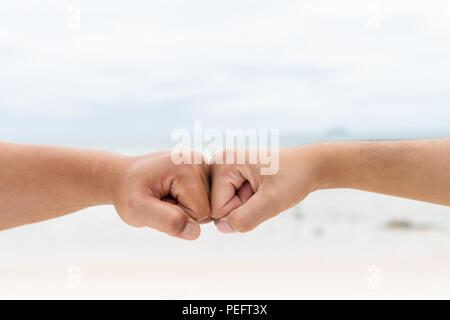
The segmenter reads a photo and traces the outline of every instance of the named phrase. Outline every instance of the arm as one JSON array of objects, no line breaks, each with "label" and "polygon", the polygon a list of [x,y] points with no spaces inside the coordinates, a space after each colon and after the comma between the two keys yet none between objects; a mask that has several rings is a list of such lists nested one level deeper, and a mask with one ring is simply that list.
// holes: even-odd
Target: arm
[{"label": "arm", "polygon": [[121,157],[107,152],[91,151],[55,147],[0,143],[0,230],[56,217],[86,208],[90,206],[112,203],[113,193],[113,186],[116,185],[120,169],[119,165]]},{"label": "arm", "polygon": [[450,205],[450,138],[444,139],[413,141],[372,142],[358,142],[319,144],[317,150],[317,156],[322,163],[318,189],[338,188],[348,188],[357,189],[418,200],[446,205]]},{"label": "arm", "polygon": [[[0,143],[0,230],[53,218],[80,210],[95,205],[114,204],[122,219],[129,224],[138,227],[151,227],[172,235],[190,239],[198,237],[200,230],[196,221],[209,216],[208,187],[205,183],[206,170],[201,166],[187,165],[174,166],[168,153],[159,153],[138,157],[127,157],[100,151],[44,146]],[[180,197],[181,194],[192,192],[184,189],[196,191],[197,196],[192,199]],[[190,234],[182,234],[189,224]],[[175,179],[178,183],[175,188],[172,183]]]},{"label": "arm", "polygon": [[221,232],[250,231],[261,223],[301,201],[311,192],[322,189],[339,188],[352,188],[419,200],[450,206],[450,139],[443,139],[416,141],[378,142],[354,142],[322,143],[280,150],[279,171],[273,175],[261,175],[261,164],[226,165],[216,164],[212,165],[212,184],[211,199],[212,215]]}]

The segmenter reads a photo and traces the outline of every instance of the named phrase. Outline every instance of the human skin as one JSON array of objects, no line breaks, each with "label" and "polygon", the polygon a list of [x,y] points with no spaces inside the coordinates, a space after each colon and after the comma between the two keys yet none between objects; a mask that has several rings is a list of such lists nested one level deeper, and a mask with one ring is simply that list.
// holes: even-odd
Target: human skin
[{"label": "human skin", "polygon": [[[0,143],[0,230],[53,218],[77,211],[91,206],[113,204],[124,222],[136,227],[150,227],[177,237],[192,240],[200,235],[199,223],[208,222],[213,217],[219,230],[223,232],[245,232],[253,229],[261,223],[298,203],[315,190],[335,188],[352,188],[436,203],[450,206],[450,138],[444,139],[416,141],[323,143],[280,150],[279,169],[275,175],[262,175],[260,164],[197,164],[173,164],[170,152],[160,152],[142,156],[128,157],[101,151],[7,143]],[[210,194],[209,178],[213,180]]]},{"label": "human skin", "polygon": [[197,165],[175,165],[171,160],[170,152],[160,152],[142,156],[132,157],[122,156],[108,152],[48,146],[28,145],[0,142],[0,230],[54,218],[92,206],[113,204],[123,221],[134,227],[150,227],[173,236],[190,240],[196,239],[200,234],[199,222],[209,221],[210,216],[208,167],[205,163]]},{"label": "human skin", "polygon": [[[344,188],[356,189],[424,201],[449,206],[450,202],[450,138],[415,141],[369,142],[341,142],[321,143],[298,147],[281,149],[279,155],[279,171],[273,175],[261,175],[261,164],[215,164],[211,166],[212,188],[210,197],[212,216],[219,231],[226,233],[250,231],[260,224],[301,201],[310,193],[321,189]],[[225,157],[222,153],[219,158]]]}]

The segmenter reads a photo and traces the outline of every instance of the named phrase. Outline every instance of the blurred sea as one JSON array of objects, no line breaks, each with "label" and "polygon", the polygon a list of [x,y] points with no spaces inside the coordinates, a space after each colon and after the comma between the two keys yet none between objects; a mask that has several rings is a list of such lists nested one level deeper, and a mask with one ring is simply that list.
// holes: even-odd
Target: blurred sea
[{"label": "blurred sea", "polygon": [[[341,298],[352,297],[369,298],[450,296],[450,275],[447,271],[450,266],[450,208],[426,203],[351,190],[330,190],[313,193],[303,202],[247,234],[224,235],[217,232],[212,224],[204,225],[199,240],[192,242],[185,242],[149,229],[134,229],[122,223],[112,207],[106,206],[90,208],[65,217],[0,232],[0,298],[255,298]],[[66,145],[89,148],[99,148],[126,154],[141,154],[172,147],[169,139],[156,141],[110,142],[86,143],[82,141]],[[336,130],[319,138],[295,136],[282,137],[281,146],[289,146],[328,140],[351,140],[356,138],[342,131]],[[384,137],[373,136],[360,139],[376,139]]]}]

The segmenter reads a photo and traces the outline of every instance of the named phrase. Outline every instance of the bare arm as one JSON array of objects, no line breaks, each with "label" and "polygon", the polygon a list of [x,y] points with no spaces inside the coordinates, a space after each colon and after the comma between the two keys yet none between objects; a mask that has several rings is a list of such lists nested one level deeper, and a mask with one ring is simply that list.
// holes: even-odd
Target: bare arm
[{"label": "bare arm", "polygon": [[444,139],[412,141],[374,142],[359,142],[318,144],[318,154],[322,165],[321,169],[319,189],[338,188],[351,188],[446,205],[450,205],[450,138]]},{"label": "bare arm", "polygon": [[90,206],[112,203],[112,186],[117,184],[117,173],[115,160],[121,157],[105,152],[72,149],[56,147],[0,143],[0,230],[52,218],[83,209]]},{"label": "bare arm", "polygon": [[273,175],[261,175],[261,164],[234,164],[226,165],[214,164],[211,171],[212,177],[211,208],[213,217],[219,230],[226,233],[239,231],[244,232],[251,230],[263,222],[301,201],[311,192],[322,189],[339,188],[351,188],[424,201],[450,206],[450,138],[433,140],[382,142],[353,142],[321,143],[280,150],[279,171]]},{"label": "bare arm", "polygon": [[[136,227],[150,227],[172,235],[187,239],[193,239],[199,236],[200,230],[196,220],[203,220],[210,216],[208,196],[207,171],[203,166],[185,165],[175,166],[170,159],[170,154],[163,152],[137,157],[127,157],[101,151],[46,146],[0,143],[0,230],[53,218],[80,210],[91,206],[107,204],[115,205],[120,217],[127,223]],[[191,192],[195,192],[196,197],[187,197]],[[178,181],[176,186],[171,182]]]}]

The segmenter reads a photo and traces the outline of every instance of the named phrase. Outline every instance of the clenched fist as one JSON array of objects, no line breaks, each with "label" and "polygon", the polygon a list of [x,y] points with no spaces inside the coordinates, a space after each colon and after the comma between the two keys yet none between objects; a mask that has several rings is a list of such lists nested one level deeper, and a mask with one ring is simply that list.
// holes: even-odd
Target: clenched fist
[{"label": "clenched fist", "polygon": [[210,215],[209,194],[210,190],[207,164],[203,160],[202,164],[173,164],[170,152],[159,152],[139,157],[124,158],[118,185],[114,194],[114,204],[118,213],[124,222],[135,227],[150,227],[174,236],[190,240],[196,239],[200,234],[199,223],[209,221]]},{"label": "clenched fist", "polygon": [[[307,147],[281,149],[279,153],[279,170],[269,175],[264,175],[263,165],[258,161],[252,164],[250,153],[256,151],[234,150],[217,154],[211,166],[212,187],[210,200],[212,209],[212,215],[219,230],[225,233],[250,231],[266,220],[291,207],[305,198],[307,194],[316,189],[318,178],[318,165]],[[237,153],[245,151],[245,159],[244,163],[239,163]],[[226,156],[235,155],[233,161],[226,161]],[[221,159],[218,164],[216,159]]]},{"label": "clenched fist", "polygon": [[206,163],[201,154],[193,152],[181,152],[176,162],[169,151],[134,157],[128,157],[102,151],[35,145],[28,145],[0,142],[0,231],[61,216],[93,206],[113,204],[122,219],[130,225],[137,227],[150,227],[180,238],[194,240],[201,234],[199,224],[214,220],[219,230],[226,233],[250,231],[263,222],[303,200],[310,192],[321,189],[340,188],[357,189],[414,199],[450,206],[450,138],[429,140],[382,142],[356,142],[326,143],[276,150],[270,155],[277,165],[267,170],[266,162],[253,158],[251,151],[244,151],[242,158],[237,156],[231,161],[219,153],[210,165]]}]

